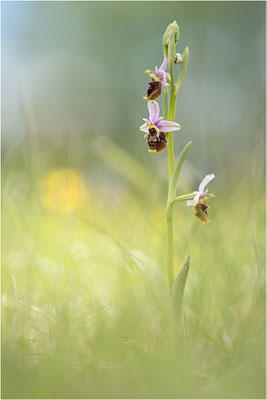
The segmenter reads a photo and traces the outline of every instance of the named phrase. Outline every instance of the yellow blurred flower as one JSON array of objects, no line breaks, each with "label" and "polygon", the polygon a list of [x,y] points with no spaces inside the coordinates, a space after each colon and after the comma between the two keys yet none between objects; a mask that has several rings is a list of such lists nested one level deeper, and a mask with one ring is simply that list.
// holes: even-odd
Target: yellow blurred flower
[{"label": "yellow blurred flower", "polygon": [[69,215],[81,207],[84,203],[87,197],[87,190],[79,173],[71,169],[66,168],[62,169],[50,170],[42,179],[41,182],[42,202],[47,208],[62,215]]}]

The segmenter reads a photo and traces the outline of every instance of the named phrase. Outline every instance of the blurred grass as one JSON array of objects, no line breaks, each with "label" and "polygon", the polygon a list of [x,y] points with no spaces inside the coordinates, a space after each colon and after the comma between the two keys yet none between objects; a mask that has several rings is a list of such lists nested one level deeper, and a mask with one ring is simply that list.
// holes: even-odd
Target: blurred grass
[{"label": "blurred grass", "polygon": [[[191,253],[191,267],[185,292],[183,317],[184,335],[179,356],[174,358],[168,351],[168,323],[169,303],[167,286],[164,276],[164,206],[167,188],[166,182],[155,169],[149,169],[113,142],[96,140],[91,147],[90,157],[94,160],[89,170],[52,167],[50,159],[58,159],[59,154],[46,151],[47,143],[42,144],[42,164],[38,160],[20,159],[33,144],[26,139],[23,145],[4,155],[4,164],[9,166],[3,171],[2,190],[3,202],[2,243],[2,398],[264,398],[264,328],[265,324],[264,301],[264,193],[262,145],[260,140],[248,154],[239,155],[232,164],[237,172],[223,180],[218,172],[211,189],[217,197],[210,201],[210,215],[212,222],[206,226],[194,217],[194,211],[182,204],[175,208],[175,258],[176,272],[187,254]],[[193,175],[190,153],[183,172],[187,175]],[[181,189],[196,189],[182,182]],[[260,154],[247,164],[250,154]],[[71,164],[77,161],[74,153]]]}]

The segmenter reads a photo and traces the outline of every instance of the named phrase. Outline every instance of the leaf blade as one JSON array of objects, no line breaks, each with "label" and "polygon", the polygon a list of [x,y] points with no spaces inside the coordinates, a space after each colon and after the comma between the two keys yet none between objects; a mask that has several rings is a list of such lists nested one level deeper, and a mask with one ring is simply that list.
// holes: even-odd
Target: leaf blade
[{"label": "leaf blade", "polygon": [[192,143],[192,141],[191,141],[187,143],[187,144],[183,149],[180,154],[179,158],[175,167],[171,180],[169,188],[168,198],[168,202],[172,203],[176,196],[176,192],[178,183],[179,176],[185,159],[187,153]]},{"label": "leaf blade", "polygon": [[190,254],[188,254],[181,267],[175,279],[171,290],[170,307],[170,333],[171,347],[175,349],[179,341],[179,337],[181,332],[181,321],[183,301],[183,296],[186,282],[190,266]]}]

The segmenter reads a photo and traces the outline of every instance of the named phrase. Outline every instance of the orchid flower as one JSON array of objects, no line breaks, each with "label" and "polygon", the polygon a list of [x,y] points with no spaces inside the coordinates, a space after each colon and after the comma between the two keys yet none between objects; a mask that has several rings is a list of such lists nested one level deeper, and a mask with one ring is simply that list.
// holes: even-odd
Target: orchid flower
[{"label": "orchid flower", "polygon": [[156,65],[155,70],[155,72],[148,70],[144,71],[153,79],[149,83],[150,87],[147,91],[147,97],[145,97],[145,99],[150,100],[155,100],[160,96],[161,92],[161,86],[169,86],[169,83],[167,82],[167,78],[170,79],[170,74],[164,70],[166,70],[168,63],[167,58],[164,56],[163,62],[159,68]]},{"label": "orchid flower", "polygon": [[160,108],[159,104],[155,101],[148,101],[148,103],[149,119],[145,118],[142,119],[146,122],[140,128],[140,130],[146,133],[148,133],[152,125],[156,130],[158,132],[160,131],[166,133],[175,131],[180,129],[181,128],[179,124],[173,121],[169,121],[163,120],[163,117],[159,117],[160,112]]},{"label": "orchid flower", "polygon": [[165,55],[163,61],[159,69],[156,65],[155,70],[155,72],[153,72],[149,70],[145,71],[145,73],[149,74],[150,77],[154,80],[159,81],[161,82],[163,86],[169,86],[169,83],[168,83],[166,78],[170,79],[170,75],[167,71],[166,73],[165,71],[168,65],[167,57],[166,59]]},{"label": "orchid flower", "polygon": [[179,124],[173,121],[169,121],[163,120],[163,117],[159,117],[160,113],[160,109],[159,104],[155,101],[148,101],[149,119],[143,118],[145,122],[140,128],[140,130],[146,133],[145,137],[150,148],[150,152],[162,152],[167,146],[167,140],[166,133],[175,131],[181,128]]},{"label": "orchid flower", "polygon": [[206,224],[210,221],[207,216],[207,208],[210,208],[209,207],[206,203],[207,199],[215,196],[212,194],[208,194],[208,190],[209,189],[205,190],[206,185],[213,179],[215,178],[215,174],[210,174],[205,176],[201,183],[200,183],[198,191],[193,192],[195,195],[194,199],[190,200],[187,201],[187,206],[194,206],[196,211],[196,215],[202,222]]}]

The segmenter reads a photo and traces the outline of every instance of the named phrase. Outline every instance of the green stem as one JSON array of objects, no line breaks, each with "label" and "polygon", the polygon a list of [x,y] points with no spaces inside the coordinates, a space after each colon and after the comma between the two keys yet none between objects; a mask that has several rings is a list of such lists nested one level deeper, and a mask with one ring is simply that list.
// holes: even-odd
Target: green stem
[{"label": "green stem", "polygon": [[167,242],[167,263],[168,275],[169,291],[171,292],[172,287],[174,279],[173,272],[173,207],[175,200],[177,201],[181,200],[181,197],[193,198],[193,193],[187,195],[176,197],[177,186],[180,173],[187,153],[191,145],[190,141],[183,149],[181,152],[171,179],[169,183],[169,187],[168,194],[166,209],[166,222],[167,230],[166,228]]},{"label": "green stem", "polygon": [[173,141],[173,132],[169,132],[171,133],[168,133],[168,138],[167,136],[168,142],[168,153],[169,171],[169,180],[170,182],[173,173],[174,167],[174,158]]},{"label": "green stem", "polygon": [[[169,180],[169,190],[166,209],[166,224],[167,246],[167,258],[168,280],[170,293],[174,281],[173,268],[173,205],[175,201],[180,201],[188,199],[182,196],[179,198],[175,198],[177,183],[181,168],[186,154],[191,144],[189,143],[182,152],[178,161],[177,167],[174,174],[174,160],[173,137],[173,132],[167,133],[168,145]],[[168,60],[170,71],[170,80],[171,90],[169,114],[167,110],[168,100],[168,90],[164,90],[164,116],[168,116],[168,121],[174,121],[175,115],[176,99],[186,73],[189,54],[188,47],[186,47],[183,56],[183,61],[177,84],[175,86],[173,71],[173,64],[170,56]]]},{"label": "green stem", "polygon": [[[166,227],[167,241],[167,261],[168,277],[169,291],[171,291],[172,284],[174,279],[173,272],[173,204],[169,205],[167,201],[166,219],[166,223],[167,229]],[[172,68],[170,69],[171,81],[171,90],[170,107],[168,121],[174,121],[175,114],[176,98],[176,90]],[[173,131],[168,134],[168,151],[169,173],[169,186],[170,184],[174,169],[174,160],[173,137]]]},{"label": "green stem", "polygon": [[171,205],[167,210],[166,215],[167,231],[166,229],[167,237],[167,258],[168,276],[168,280],[169,292],[171,292],[171,290],[173,283],[174,279],[173,270],[173,206]]},{"label": "green stem", "polygon": [[[170,121],[174,121],[175,116],[176,96],[176,89],[174,81],[174,77],[171,69],[171,92],[170,107],[168,119]],[[173,173],[174,167],[174,160],[173,139],[173,132],[169,132],[171,133],[168,133],[168,150],[169,170],[169,180],[170,182]]]},{"label": "green stem", "polygon": [[164,88],[164,111],[163,116],[164,120],[166,120],[168,116],[168,88],[166,85]]},{"label": "green stem", "polygon": [[170,121],[174,121],[175,114],[176,98],[176,86],[175,86],[173,73],[171,70],[171,97],[170,104],[169,119]]}]

